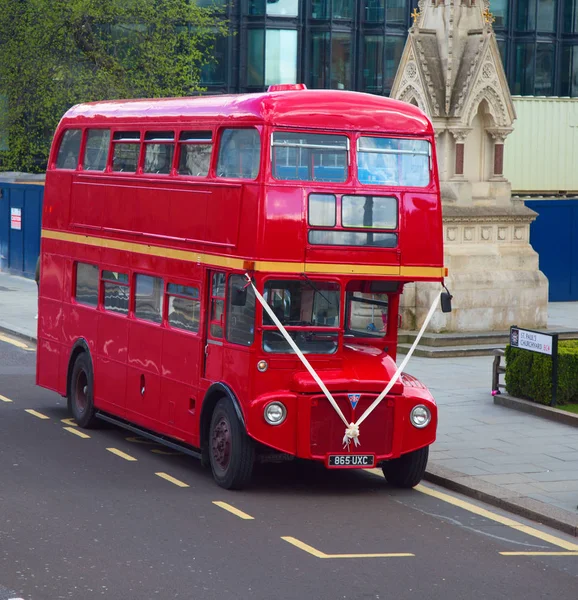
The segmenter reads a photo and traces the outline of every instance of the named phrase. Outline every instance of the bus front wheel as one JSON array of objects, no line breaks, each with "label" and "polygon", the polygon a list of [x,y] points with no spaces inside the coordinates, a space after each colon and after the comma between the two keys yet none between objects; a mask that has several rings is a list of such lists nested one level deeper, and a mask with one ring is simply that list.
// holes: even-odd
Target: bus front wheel
[{"label": "bus front wheel", "polygon": [[211,418],[209,440],[209,457],[213,476],[218,485],[226,489],[241,489],[247,485],[251,478],[255,457],[255,451],[253,442],[246,433],[240,421],[230,400],[226,398],[221,398],[216,405]]},{"label": "bus front wheel", "polygon": [[405,454],[398,458],[382,463],[382,471],[387,481],[394,486],[404,488],[412,488],[419,484],[425,473],[429,452],[429,447],[427,446],[415,451]]},{"label": "bus front wheel", "polygon": [[93,402],[93,372],[90,358],[86,352],[81,352],[76,359],[72,371],[68,397],[68,409],[77,423],[80,427],[89,429],[95,427],[97,420],[95,416],[95,410]]}]

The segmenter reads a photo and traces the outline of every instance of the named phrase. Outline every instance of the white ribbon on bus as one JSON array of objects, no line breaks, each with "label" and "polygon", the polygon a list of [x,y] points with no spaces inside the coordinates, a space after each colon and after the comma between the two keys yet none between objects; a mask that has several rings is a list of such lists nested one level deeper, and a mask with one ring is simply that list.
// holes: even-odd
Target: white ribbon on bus
[{"label": "white ribbon on bus", "polygon": [[442,291],[436,296],[432,304],[420,330],[406,356],[385,388],[356,422],[349,423],[335,400],[321,379],[295,343],[266,301],[254,285],[250,276],[246,273],[246,277],[260,303],[269,316],[320,388],[346,427],[343,439],[343,447],[349,449],[351,440],[357,448],[360,444],[359,438],[360,434],[359,427],[362,423],[386,396],[399,377],[413,353],[428,325],[434,313],[441,295]]}]

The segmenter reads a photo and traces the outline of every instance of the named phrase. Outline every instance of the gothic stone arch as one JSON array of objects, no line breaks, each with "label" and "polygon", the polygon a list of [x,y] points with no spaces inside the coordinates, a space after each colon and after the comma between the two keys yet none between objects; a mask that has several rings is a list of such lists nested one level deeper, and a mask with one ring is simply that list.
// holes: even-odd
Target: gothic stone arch
[{"label": "gothic stone arch", "polygon": [[404,88],[401,94],[398,95],[398,100],[413,104],[418,107],[427,114],[430,111],[428,111],[424,100],[418,89],[411,84]]},{"label": "gothic stone arch", "polygon": [[496,127],[504,127],[508,126],[506,115],[506,108],[500,95],[490,86],[486,86],[475,95],[464,112],[465,117],[464,122],[469,127],[477,114],[481,103],[485,100],[489,109],[489,115],[494,122],[489,126]]}]

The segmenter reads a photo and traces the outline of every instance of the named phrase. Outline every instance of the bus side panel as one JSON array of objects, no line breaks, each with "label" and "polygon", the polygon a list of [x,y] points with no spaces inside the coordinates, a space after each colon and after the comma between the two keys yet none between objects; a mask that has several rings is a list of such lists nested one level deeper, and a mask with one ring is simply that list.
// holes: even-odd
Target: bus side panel
[{"label": "bus side panel", "polygon": [[198,378],[200,366],[201,346],[201,336],[170,329],[165,329],[163,333],[161,398],[159,417],[160,422],[167,425],[168,432],[198,447],[200,404],[198,393]]},{"label": "bus side panel", "polygon": [[160,382],[162,347],[162,328],[156,324],[132,320],[129,326],[128,361],[126,391],[126,415],[128,419],[132,420],[145,427],[158,430],[160,394]]},{"label": "bus side panel", "polygon": [[62,302],[66,287],[65,274],[66,261],[64,257],[46,252],[48,243],[44,241],[40,270],[40,285],[39,310],[37,364],[37,384],[62,394],[66,394],[66,383],[61,371],[61,360],[63,336],[64,316]]},{"label": "bus side panel", "polygon": [[305,234],[305,228],[302,223],[305,214],[303,192],[301,188],[268,186],[266,196],[264,200],[264,216],[266,222],[261,247],[266,253],[262,259],[304,262]]},{"label": "bus side panel", "polygon": [[65,395],[65,389],[63,390],[59,384],[61,345],[49,340],[39,338],[37,348],[37,367],[36,384],[40,386],[54,391],[62,395]]},{"label": "bus side panel", "polygon": [[107,188],[101,180],[93,176],[89,178],[89,181],[85,181],[86,176],[82,176],[82,179],[73,183],[70,213],[70,223],[76,225],[90,225],[96,227],[100,227],[102,223],[102,216],[104,204],[104,198],[111,192],[107,192]]},{"label": "bus side panel", "polygon": [[128,342],[128,319],[124,316],[112,314],[105,311],[100,314],[97,339],[95,372],[98,373],[98,385],[95,390],[95,405],[99,408],[112,412],[120,416],[124,416]]},{"label": "bus side panel", "polygon": [[[174,235],[171,225],[170,212],[171,197],[179,193],[172,188],[168,196],[165,189],[160,191],[160,187],[166,188],[166,181],[160,182],[158,187],[130,180],[125,182],[119,181],[119,186],[110,186],[105,189],[104,202],[103,226],[115,229],[120,229],[128,232],[157,234],[170,236]],[[119,203],[119,196],[123,198]]]},{"label": "bus side panel", "polygon": [[441,203],[437,193],[419,193],[409,192],[402,195],[402,206],[400,213],[402,220],[400,224],[400,247],[402,259],[404,266],[419,265],[437,266],[442,267],[444,263],[442,239],[443,233],[441,210]]},{"label": "bus side panel", "polygon": [[260,242],[259,236],[263,235],[258,230],[258,224],[264,222],[260,216],[262,213],[261,203],[265,187],[257,183],[244,183],[242,191],[242,201],[239,212],[238,231],[237,256],[249,257],[253,259],[266,257],[259,255],[258,250]]},{"label": "bus side panel", "polygon": [[259,376],[256,367],[256,362],[253,358],[253,354],[250,349],[244,347],[239,345],[225,345],[223,349],[223,381],[236,395],[240,403],[246,421],[249,419],[247,413],[249,404],[253,398],[253,376],[255,372]]},{"label": "bus side panel", "polygon": [[69,221],[70,201],[73,173],[69,171],[49,169],[46,174],[45,189],[43,200],[43,212],[42,227],[57,230],[62,230],[68,227]]},{"label": "bus side panel", "polygon": [[195,182],[188,184],[186,188],[172,190],[167,196],[169,203],[164,206],[164,210],[170,213],[170,235],[180,238],[186,239],[203,240],[204,238],[207,210],[207,206],[212,200],[215,187]]},{"label": "bus side panel", "polygon": [[239,216],[241,208],[241,203],[242,189],[240,185],[233,185],[229,186],[220,186],[213,189],[207,209],[207,217],[205,227],[205,239],[217,243],[227,244],[228,247],[233,248],[237,246],[239,230]]},{"label": "bus side panel", "polygon": [[99,379],[98,373],[96,370],[97,342],[99,314],[96,308],[70,303],[63,303],[64,315],[64,356],[66,359],[66,363],[63,367],[64,376],[66,376],[66,372],[73,345],[80,339],[84,339],[88,346],[93,364],[94,373],[95,397],[99,394],[97,390]]}]

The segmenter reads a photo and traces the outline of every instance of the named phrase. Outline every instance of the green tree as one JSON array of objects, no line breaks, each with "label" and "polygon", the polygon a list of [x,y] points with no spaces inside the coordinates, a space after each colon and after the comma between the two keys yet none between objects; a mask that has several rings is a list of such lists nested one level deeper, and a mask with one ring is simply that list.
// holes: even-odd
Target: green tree
[{"label": "green tree", "polygon": [[0,0],[0,109],[0,129],[3,133],[0,154],[0,170],[40,172],[45,169],[52,135],[61,116],[70,107],[81,102],[109,99],[192,95],[201,91],[200,82],[201,68],[211,61],[214,40],[228,32],[222,9],[192,0]]}]

